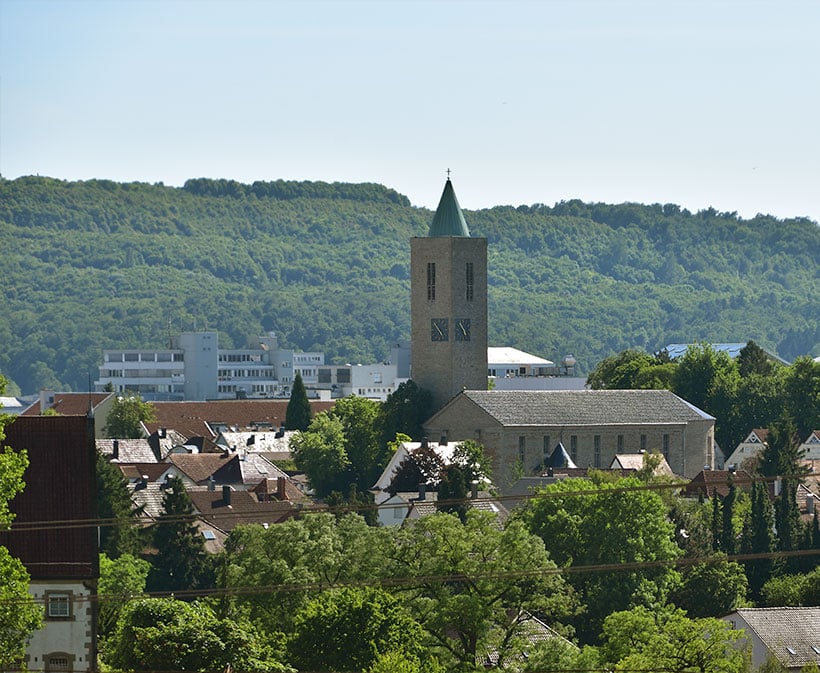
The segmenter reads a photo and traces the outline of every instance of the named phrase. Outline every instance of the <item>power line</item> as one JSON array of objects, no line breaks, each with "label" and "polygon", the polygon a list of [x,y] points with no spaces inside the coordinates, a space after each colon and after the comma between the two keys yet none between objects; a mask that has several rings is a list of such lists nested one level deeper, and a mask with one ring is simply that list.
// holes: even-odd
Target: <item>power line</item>
[{"label": "power line", "polygon": [[[1,532],[22,532],[133,525],[143,526],[191,522],[201,519],[211,522],[239,518],[264,520],[275,514],[284,515],[291,514],[304,515],[322,513],[362,513],[370,511],[401,509],[424,502],[438,507],[480,503],[511,502],[515,503],[545,499],[556,499],[596,495],[614,495],[632,492],[678,490],[692,483],[687,481],[671,481],[618,487],[581,489],[570,491],[539,491],[516,495],[438,500],[413,500],[407,503],[357,504],[344,503],[337,506],[289,501],[270,501],[281,504],[291,504],[292,508],[284,510],[266,510],[236,511],[226,505],[225,511],[215,512],[197,512],[173,515],[162,514],[158,517],[128,517],[32,521],[12,525]],[[796,475],[779,476],[755,476],[735,480],[735,483],[743,485],[757,482],[772,483],[780,479],[793,479]]]}]

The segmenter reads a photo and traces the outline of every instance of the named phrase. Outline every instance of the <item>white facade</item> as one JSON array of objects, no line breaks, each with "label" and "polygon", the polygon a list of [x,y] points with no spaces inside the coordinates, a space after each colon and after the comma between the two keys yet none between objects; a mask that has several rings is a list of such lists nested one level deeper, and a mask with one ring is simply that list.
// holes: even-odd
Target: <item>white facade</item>
[{"label": "white facade", "polygon": [[92,635],[97,632],[94,626],[94,592],[82,582],[64,581],[57,582],[31,581],[29,590],[36,600],[44,604],[44,619],[42,628],[34,632],[27,647],[27,668],[33,671],[83,671],[96,670],[96,653]]},{"label": "white facade", "polygon": [[107,350],[103,352],[103,363],[99,368],[99,379],[94,383],[96,391],[103,391],[109,383],[116,393],[135,392],[148,401],[169,400],[173,401],[219,399],[288,397],[296,374],[300,373],[307,388],[314,388],[318,380],[318,368],[324,364],[324,354],[319,352],[302,353],[278,348],[278,339],[273,333],[250,340],[247,347],[238,349],[219,349],[217,332],[184,332],[173,340],[169,349],[153,350]]},{"label": "white facade", "polygon": [[317,367],[318,380],[316,386],[319,391],[327,390],[331,392],[332,397],[345,397],[351,395],[384,401],[406,379],[399,378],[397,374],[397,365],[389,363],[381,363],[368,365],[332,365]]}]

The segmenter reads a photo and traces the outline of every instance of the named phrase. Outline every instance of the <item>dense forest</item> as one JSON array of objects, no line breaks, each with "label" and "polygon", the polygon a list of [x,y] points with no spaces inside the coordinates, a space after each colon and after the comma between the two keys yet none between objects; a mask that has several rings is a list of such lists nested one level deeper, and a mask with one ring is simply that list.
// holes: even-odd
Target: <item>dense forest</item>
[{"label": "dense forest", "polygon": [[[219,330],[221,347],[242,346],[248,336],[275,330],[284,347],[324,351],[328,362],[366,362],[384,359],[392,342],[409,337],[409,238],[426,234],[433,212],[412,206],[407,198],[383,185],[277,181],[245,184],[227,180],[194,179],[179,187],[99,180],[69,182],[40,177],[0,180],[0,230],[4,244],[4,310],[0,319],[0,370],[26,395],[44,387],[83,391],[97,374],[103,348],[163,347],[170,335],[197,327]],[[692,213],[675,205],[603,204],[569,200],[552,205],[504,206],[464,213],[473,234],[489,238],[489,343],[514,346],[556,361],[573,352],[583,373],[591,371],[600,360],[631,347],[653,352],[672,342],[751,340],[786,359],[820,354],[819,227],[807,218],[782,220],[763,215],[748,220],[712,209]]]}]

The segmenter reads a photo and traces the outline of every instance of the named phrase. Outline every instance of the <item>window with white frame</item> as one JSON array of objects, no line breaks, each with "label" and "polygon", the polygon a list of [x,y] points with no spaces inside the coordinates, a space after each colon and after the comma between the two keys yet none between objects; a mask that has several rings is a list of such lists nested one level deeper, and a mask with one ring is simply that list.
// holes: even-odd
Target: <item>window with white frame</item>
[{"label": "window with white frame", "polygon": [[72,615],[71,606],[72,608],[72,595],[68,592],[46,592],[46,615],[47,619],[69,619]]}]

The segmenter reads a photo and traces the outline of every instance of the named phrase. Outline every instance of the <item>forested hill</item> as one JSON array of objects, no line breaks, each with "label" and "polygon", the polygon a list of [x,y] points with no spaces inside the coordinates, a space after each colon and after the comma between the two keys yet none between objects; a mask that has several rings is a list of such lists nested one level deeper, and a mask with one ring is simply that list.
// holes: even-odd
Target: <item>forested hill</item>
[{"label": "forested hill", "polygon": [[[4,304],[0,324],[0,371],[30,394],[43,387],[84,390],[96,375],[103,348],[164,346],[170,333],[199,328],[219,329],[221,346],[244,345],[248,336],[276,330],[284,346],[325,352],[329,362],[369,362],[386,358],[391,342],[409,337],[409,238],[426,234],[433,212],[412,206],[407,198],[383,186],[276,181],[248,185],[226,180],[191,179],[183,188],[105,181],[70,182],[28,176],[12,181],[0,179],[0,230],[3,244]],[[555,360],[573,352],[585,372],[602,358],[632,346],[653,351],[670,342],[753,340],[789,360],[801,354],[820,355],[819,228],[813,221],[759,216],[749,221],[710,209],[694,214],[673,205],[609,205],[568,201],[549,206],[498,207],[464,213],[472,233],[489,239],[490,343],[513,346]]]}]

